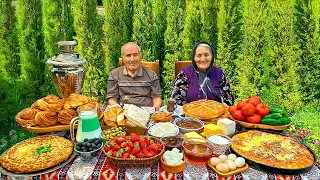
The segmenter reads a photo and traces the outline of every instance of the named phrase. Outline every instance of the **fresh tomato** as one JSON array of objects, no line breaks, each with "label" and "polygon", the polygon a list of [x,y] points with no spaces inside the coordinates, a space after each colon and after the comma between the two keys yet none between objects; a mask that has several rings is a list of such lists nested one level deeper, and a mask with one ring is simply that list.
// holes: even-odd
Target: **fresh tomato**
[{"label": "fresh tomato", "polygon": [[237,104],[237,109],[240,110],[241,110],[242,107],[246,104],[248,103],[246,101],[242,101]]},{"label": "fresh tomato", "polygon": [[261,98],[257,96],[252,96],[254,97],[249,98],[247,102],[256,106],[257,105],[261,103],[262,102]]},{"label": "fresh tomato", "polygon": [[241,110],[239,110],[235,111],[232,115],[232,116],[234,119],[242,121],[245,120],[245,116],[243,115]]},{"label": "fresh tomato", "polygon": [[262,105],[261,103],[257,105],[256,108],[256,114],[261,115],[259,116],[263,117],[269,114],[269,107],[267,105],[263,104]]},{"label": "fresh tomato", "polygon": [[255,106],[249,103],[245,104],[241,109],[241,110],[244,116],[250,116],[254,114],[256,109]]},{"label": "fresh tomato", "polygon": [[237,105],[232,105],[234,106],[229,106],[228,110],[230,114],[234,113],[237,109]]},{"label": "fresh tomato", "polygon": [[256,114],[251,115],[253,116],[246,117],[246,121],[250,123],[257,124],[259,124],[261,121],[261,116]]}]

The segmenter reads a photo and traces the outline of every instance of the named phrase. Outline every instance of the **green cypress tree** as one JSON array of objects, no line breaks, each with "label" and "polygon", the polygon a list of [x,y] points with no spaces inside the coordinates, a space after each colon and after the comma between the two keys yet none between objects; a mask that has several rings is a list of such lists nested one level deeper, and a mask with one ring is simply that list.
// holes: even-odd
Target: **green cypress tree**
[{"label": "green cypress tree", "polygon": [[12,77],[16,78],[19,76],[20,72],[18,49],[18,46],[17,31],[15,27],[16,23],[15,10],[11,3],[13,1],[9,0],[2,0],[0,3],[0,72],[1,76]]},{"label": "green cypress tree", "polygon": [[320,90],[319,92],[320,82],[319,80],[320,76],[320,58],[319,47],[320,43],[319,32],[319,25],[317,29],[316,23],[319,18],[319,16],[317,20],[317,15],[319,15],[319,8],[315,12],[312,5],[316,6],[316,4],[312,4],[312,1],[306,0],[296,0],[295,4],[296,16],[296,21],[295,28],[298,42],[301,53],[298,64],[299,64],[298,72],[300,77],[300,82],[301,88],[304,98],[303,97],[304,102],[309,103],[313,102],[320,99]]},{"label": "green cypress tree", "polygon": [[253,95],[259,95],[259,90],[261,86],[261,67],[263,60],[263,45],[265,44],[264,35],[264,25],[263,27],[265,16],[265,3],[258,0],[243,0],[243,39],[241,46],[241,54],[238,54],[238,57],[235,62],[237,73],[234,81],[235,85],[233,88],[237,97],[237,101],[245,99]]},{"label": "green cypress tree", "polygon": [[33,101],[41,96],[39,90],[42,84],[45,64],[44,61],[44,53],[42,27],[42,17],[41,8],[42,4],[41,0],[18,0],[17,16],[19,36],[20,57],[21,63],[21,76],[25,85],[23,93],[27,100]]},{"label": "green cypress tree", "polygon": [[167,9],[165,0],[157,0],[155,4],[154,17],[154,41],[153,39],[154,45],[154,54],[156,60],[157,58],[160,62],[160,67],[161,67],[164,57],[164,50],[165,52],[164,45],[165,45],[164,40],[164,33],[166,29],[167,22],[166,21],[166,9]]},{"label": "green cypress tree", "polygon": [[[45,59],[49,59],[57,53],[59,53],[59,49],[57,43],[57,42],[62,41],[72,40],[73,30],[74,32],[73,25],[73,18],[71,14],[71,0],[43,0],[42,13],[43,11],[43,30],[44,34],[45,54]],[[41,88],[43,93],[41,94],[45,95],[48,93],[53,93],[55,92],[52,75],[49,71],[49,66],[46,66],[45,77],[45,83]]]},{"label": "green cypress tree", "polygon": [[80,55],[88,60],[85,66],[87,70],[85,80],[84,87],[84,91],[88,91],[92,83],[94,90],[98,92],[99,96],[105,96],[106,79],[105,66],[102,49],[102,26],[103,22],[101,17],[98,14],[96,9],[97,3],[96,1],[88,0],[75,0],[71,3],[73,4],[74,21],[74,25],[76,33],[76,39],[78,43],[77,49]]},{"label": "green cypress tree", "polygon": [[181,0],[172,0],[167,2],[167,18],[166,16],[167,25],[166,30],[164,34],[165,44],[165,57],[161,73],[162,79],[162,93],[165,100],[170,97],[172,89],[174,78],[174,60],[182,58],[182,41],[180,38],[183,28],[184,22],[185,6]]},{"label": "green cypress tree", "polygon": [[270,0],[268,0],[267,13],[265,27],[265,36],[267,40],[266,44],[265,55],[269,59],[271,67],[269,78],[273,79],[274,81],[270,83],[269,88],[263,89],[263,93],[267,98],[267,103],[272,106],[280,106],[284,108],[289,112],[293,112],[297,108],[301,107],[302,104],[301,99],[301,95],[299,91],[299,77],[296,71],[297,63],[300,53],[294,31],[294,5],[293,0],[287,1],[277,2]]},{"label": "green cypress tree", "polygon": [[183,60],[190,60],[191,58],[191,52],[193,47],[196,42],[202,41],[202,37],[201,33],[202,29],[202,25],[200,11],[200,6],[201,2],[199,1],[187,1],[185,16],[184,28],[181,37],[183,40],[183,46],[184,50],[183,54],[184,58]]},{"label": "green cypress tree", "polygon": [[[125,17],[125,22],[127,33],[127,40],[125,41],[129,42],[133,40],[130,39],[132,39],[133,27],[133,0],[124,0],[124,5],[125,13],[124,11]],[[120,8],[119,10],[121,11]]]},{"label": "green cypress tree", "polygon": [[200,8],[201,22],[202,26],[201,33],[201,41],[205,41],[211,44],[213,48],[214,57],[216,58],[217,56],[217,52],[218,36],[217,31],[218,33],[217,22],[217,16],[219,9],[219,2],[216,0],[201,0]]},{"label": "green cypress tree", "polygon": [[218,48],[217,59],[216,63],[218,67],[221,67],[228,78],[230,84],[233,84],[236,74],[236,68],[235,61],[238,57],[241,52],[240,46],[242,41],[243,35],[243,31],[241,30],[242,24],[242,11],[243,7],[241,4],[241,0],[224,0],[220,2],[220,10],[218,16]]},{"label": "green cypress tree", "polygon": [[143,55],[143,59],[146,61],[152,61],[156,59],[152,53],[154,51],[152,50],[153,42],[153,15],[152,4],[151,0],[134,0],[133,5],[134,14],[133,17],[133,29],[132,40],[136,42],[141,48],[142,53]]},{"label": "green cypress tree", "polygon": [[106,61],[107,71],[107,75],[113,69],[117,67],[118,67],[119,57],[121,57],[121,47],[124,43],[128,41],[127,37],[125,36],[127,32],[127,29],[126,22],[122,20],[125,19],[126,15],[124,9],[120,7],[124,7],[124,0],[115,1],[111,0],[105,0],[104,3],[108,5],[108,8],[105,8],[104,34],[104,46]]}]

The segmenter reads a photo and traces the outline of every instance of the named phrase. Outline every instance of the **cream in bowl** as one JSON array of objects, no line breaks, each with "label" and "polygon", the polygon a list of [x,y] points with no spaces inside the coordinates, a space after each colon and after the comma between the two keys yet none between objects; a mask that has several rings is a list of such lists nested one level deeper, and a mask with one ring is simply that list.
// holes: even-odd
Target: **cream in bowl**
[{"label": "cream in bowl", "polygon": [[151,125],[148,129],[148,134],[155,137],[162,138],[160,137],[171,136],[176,136],[179,132],[179,128],[175,126],[175,125],[170,122],[166,122],[164,123],[158,123]]}]

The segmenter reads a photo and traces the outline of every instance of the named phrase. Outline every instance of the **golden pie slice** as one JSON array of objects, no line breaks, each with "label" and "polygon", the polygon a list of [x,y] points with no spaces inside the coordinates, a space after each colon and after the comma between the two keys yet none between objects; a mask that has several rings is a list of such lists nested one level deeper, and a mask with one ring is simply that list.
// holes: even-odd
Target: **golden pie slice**
[{"label": "golden pie slice", "polygon": [[73,152],[73,146],[72,142],[60,136],[45,135],[43,136],[37,136],[28,139],[16,144],[3,154],[3,155],[0,159],[0,163],[2,167],[9,171],[17,173],[29,173],[44,170],[50,168],[59,164],[67,160]]},{"label": "golden pie slice", "polygon": [[199,101],[194,101],[183,106],[183,111],[186,117],[191,117],[196,118],[202,120],[207,120],[215,118],[220,116],[224,113],[226,109],[224,104],[211,100],[197,100]]}]

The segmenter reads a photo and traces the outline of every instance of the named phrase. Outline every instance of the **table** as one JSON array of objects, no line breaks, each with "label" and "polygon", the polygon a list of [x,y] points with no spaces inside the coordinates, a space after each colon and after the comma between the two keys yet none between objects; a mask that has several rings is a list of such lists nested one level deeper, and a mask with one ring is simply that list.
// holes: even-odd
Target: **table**
[{"label": "table", "polygon": [[18,178],[11,177],[1,174],[1,179],[4,180],[24,179],[28,180],[34,179],[45,180],[68,179],[66,180],[88,179],[96,180],[94,179],[111,180],[160,180],[181,180],[185,179],[200,180],[207,180],[205,179],[214,180],[255,180],[278,180],[282,179],[289,180],[316,180],[320,179],[320,167],[317,163],[308,173],[297,175],[283,175],[268,173],[264,171],[257,166],[250,166],[247,171],[227,178],[221,178],[209,168],[205,165],[193,165],[188,163],[184,171],[176,174],[166,172],[161,167],[159,163],[149,168],[119,169],[111,166],[107,160],[105,155],[102,151],[99,156],[89,161],[84,161],[78,156],[70,163],[59,169],[50,173],[32,177]]}]

